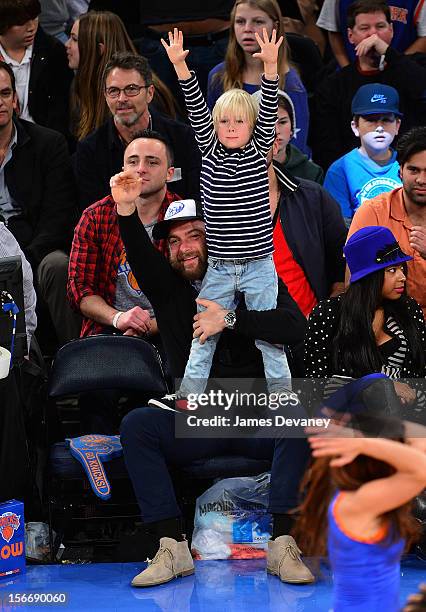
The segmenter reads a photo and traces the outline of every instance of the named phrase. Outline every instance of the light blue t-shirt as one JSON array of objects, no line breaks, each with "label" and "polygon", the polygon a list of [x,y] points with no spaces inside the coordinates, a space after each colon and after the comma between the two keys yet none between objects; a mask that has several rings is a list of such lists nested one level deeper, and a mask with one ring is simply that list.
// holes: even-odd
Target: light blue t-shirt
[{"label": "light blue t-shirt", "polygon": [[387,165],[379,165],[357,149],[353,149],[333,163],[328,170],[324,182],[324,187],[340,205],[345,220],[351,220],[357,208],[367,199],[371,199],[384,192],[390,191],[402,185],[399,175],[399,165],[396,160],[396,152],[392,150],[392,155]]}]

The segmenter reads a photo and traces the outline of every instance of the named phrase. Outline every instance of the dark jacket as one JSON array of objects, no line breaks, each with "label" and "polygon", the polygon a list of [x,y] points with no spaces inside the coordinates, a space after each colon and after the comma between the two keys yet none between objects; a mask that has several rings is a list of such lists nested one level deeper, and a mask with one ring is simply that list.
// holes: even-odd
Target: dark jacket
[{"label": "dark jacket", "polygon": [[297,263],[301,266],[318,301],[329,296],[332,283],[344,281],[345,263],[343,256],[343,247],[345,243],[347,231],[342,215],[340,207],[324,188],[317,183],[303,179],[296,179],[286,172],[280,164],[273,162],[275,171],[281,188],[281,194],[279,216],[286,241]]},{"label": "dark jacket", "polygon": [[70,87],[73,77],[73,72],[69,69],[65,46],[56,39],[46,33],[39,26],[34,42],[33,54],[31,64],[28,100],[28,106],[30,115],[37,124],[54,129],[69,137],[69,105]]},{"label": "dark jacket", "polygon": [[324,79],[315,94],[315,110],[312,114],[311,136],[314,160],[326,171],[332,162],[359,145],[359,139],[353,133],[351,127],[351,105],[353,96],[362,85],[376,82],[392,86],[398,91],[400,100],[399,109],[403,114],[400,134],[417,125],[423,125],[426,109],[426,54],[405,55],[388,46],[385,56],[387,64],[383,72],[375,71],[367,74],[359,72],[356,63],[347,66]]},{"label": "dark jacket", "polygon": [[5,166],[5,181],[11,196],[23,210],[22,214],[9,220],[8,228],[15,236],[28,259],[33,266],[37,266],[44,256],[56,249],[66,250],[70,247],[74,225],[76,220],[76,189],[69,155],[65,139],[60,133],[23,120],[13,119],[17,132],[17,143],[13,151],[11,160]]},{"label": "dark jacket", "polygon": [[320,166],[319,166],[309,159],[307,155],[306,155],[295,146],[289,143],[286,148],[286,157],[285,162],[281,165],[293,176],[299,178],[307,179],[322,184],[324,179],[324,173]]},{"label": "dark jacket", "polygon": [[[173,377],[182,377],[189,357],[193,331],[193,318],[196,313],[196,301],[197,293],[192,284],[173,269],[164,255],[155,248],[136,212],[129,216],[119,216],[120,234],[124,243],[129,263],[137,281],[152,304]],[[255,346],[254,339],[281,344],[296,344],[302,341],[306,325],[306,321],[284,284],[280,281],[276,309],[267,311],[248,311],[240,308],[236,310],[237,318],[234,330],[223,330],[215,352],[211,373],[211,377],[264,377],[264,371],[261,353]]]},{"label": "dark jacket", "polygon": [[[110,178],[122,170],[125,146],[119,137],[112,116],[107,122],[87,137],[78,143],[74,159],[74,165],[79,191],[79,205],[81,210],[106,196],[110,193]],[[152,120],[152,129],[158,132],[170,142],[174,155],[174,166],[181,169],[182,179],[168,183],[168,189],[182,197],[191,197],[200,198],[200,180],[201,158],[192,129],[188,126],[180,122],[172,120],[150,107],[150,112]]]}]

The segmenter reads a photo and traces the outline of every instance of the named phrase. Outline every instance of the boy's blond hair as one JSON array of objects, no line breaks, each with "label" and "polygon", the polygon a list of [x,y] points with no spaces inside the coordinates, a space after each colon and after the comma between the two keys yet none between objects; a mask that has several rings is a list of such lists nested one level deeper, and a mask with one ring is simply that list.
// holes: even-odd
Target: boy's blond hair
[{"label": "boy's blond hair", "polygon": [[249,94],[245,91],[240,89],[230,89],[221,95],[216,102],[212,112],[212,116],[215,130],[217,131],[218,121],[227,114],[235,118],[241,118],[247,120],[253,130],[256,121],[259,109],[258,102]]}]

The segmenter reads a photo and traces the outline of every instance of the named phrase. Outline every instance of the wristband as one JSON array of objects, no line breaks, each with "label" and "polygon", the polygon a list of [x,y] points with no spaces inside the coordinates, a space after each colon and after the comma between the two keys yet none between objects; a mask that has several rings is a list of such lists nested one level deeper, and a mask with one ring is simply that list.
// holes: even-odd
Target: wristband
[{"label": "wristband", "polygon": [[118,324],[117,326],[118,321],[122,314],[125,314],[121,311],[118,311],[114,316],[112,322],[112,326],[117,329],[118,329]]}]

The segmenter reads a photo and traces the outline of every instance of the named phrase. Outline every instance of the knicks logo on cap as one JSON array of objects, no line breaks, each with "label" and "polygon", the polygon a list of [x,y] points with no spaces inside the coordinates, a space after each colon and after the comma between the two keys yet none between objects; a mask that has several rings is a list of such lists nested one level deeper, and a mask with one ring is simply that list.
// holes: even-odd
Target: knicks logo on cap
[{"label": "knicks logo on cap", "polygon": [[6,512],[0,516],[0,533],[3,538],[6,542],[10,542],[13,536],[15,531],[19,528],[20,524],[20,516],[14,513],[10,512]]},{"label": "knicks logo on cap", "polygon": [[175,216],[181,212],[185,207],[185,203],[184,201],[180,201],[178,202],[173,203],[175,204],[170,205],[168,209],[164,218],[164,220],[167,220]]},{"label": "knicks logo on cap", "polygon": [[387,102],[387,97],[383,94],[374,94],[371,98],[370,102],[371,101],[373,103],[378,102],[384,104],[388,103]]}]

